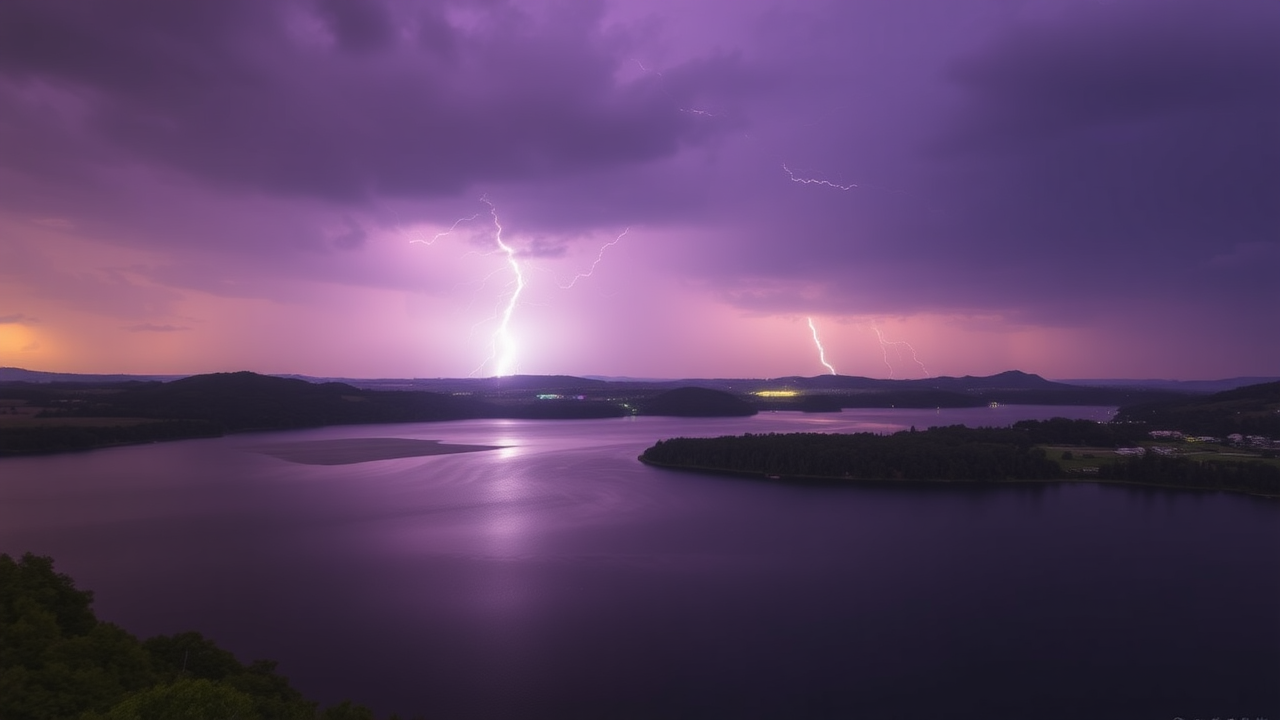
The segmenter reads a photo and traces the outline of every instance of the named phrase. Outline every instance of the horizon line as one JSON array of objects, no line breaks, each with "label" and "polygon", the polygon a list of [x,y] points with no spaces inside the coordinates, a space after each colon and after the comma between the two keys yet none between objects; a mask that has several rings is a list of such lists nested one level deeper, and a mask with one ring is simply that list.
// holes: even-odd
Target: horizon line
[{"label": "horizon line", "polygon": [[649,377],[620,375],[549,373],[519,373],[481,377],[420,376],[404,377],[368,377],[341,375],[316,375],[293,372],[265,372],[247,369],[181,373],[111,372],[74,372],[35,370],[13,366],[0,366],[0,372],[9,371],[39,375],[82,377],[113,377],[163,379],[173,380],[204,375],[246,372],[267,376],[332,381],[487,381],[516,378],[562,377],[609,382],[661,382],[711,380],[765,381],[795,379],[847,378],[893,382],[919,382],[938,379],[989,378],[1014,373],[1037,377],[1047,381],[1068,384],[1081,384],[1093,382],[1119,383],[1126,382],[1207,383],[1245,380],[1257,380],[1263,382],[1280,381],[1280,375],[1238,375],[1223,377],[1186,379],[1162,377],[1133,377],[1049,378],[1038,374],[1017,369],[1010,369],[986,375],[937,375],[921,378],[886,378],[858,375],[820,373],[816,375],[742,376],[705,376]]}]

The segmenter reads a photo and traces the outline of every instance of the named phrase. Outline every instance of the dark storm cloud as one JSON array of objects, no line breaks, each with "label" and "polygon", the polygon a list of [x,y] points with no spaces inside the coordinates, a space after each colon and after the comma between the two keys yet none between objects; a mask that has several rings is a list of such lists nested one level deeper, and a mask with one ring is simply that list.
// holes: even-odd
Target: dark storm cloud
[{"label": "dark storm cloud", "polygon": [[[927,80],[894,93],[884,90],[840,116],[835,91],[830,106],[839,122],[805,133],[814,175],[860,186],[846,192],[826,186],[788,184],[771,192],[772,209],[744,208],[755,242],[711,259],[698,270],[738,275],[723,285],[726,299],[747,309],[799,312],[815,307],[844,312],[995,311],[1037,322],[1072,322],[1112,311],[1122,302],[1180,298],[1192,288],[1213,288],[1212,304],[1280,297],[1272,274],[1228,269],[1232,257],[1275,257],[1280,228],[1280,8],[1272,3],[1122,3],[1066,5],[1051,16],[996,21],[965,50],[942,37],[882,56],[882,70],[928,63]],[[855,99],[868,58],[827,56],[821,69],[830,85]],[[815,36],[810,54],[834,47],[839,22],[826,35]],[[887,147],[895,152],[888,164],[877,158]]]},{"label": "dark storm cloud", "polygon": [[731,56],[692,61],[660,78],[643,76],[619,85],[615,78],[629,40],[624,30],[604,27],[594,2],[527,8],[498,3],[402,5],[332,2],[259,3],[255,2],[173,3],[156,0],[128,0],[117,3],[10,2],[0,6],[0,93],[9,96],[47,85],[66,95],[65,107],[47,106],[44,118],[69,135],[84,135],[148,162],[229,186],[344,200],[374,195],[447,193],[477,182],[556,176],[597,167],[638,163],[666,156],[720,131],[726,124],[673,111],[672,104],[691,104],[700,91],[742,74]]},{"label": "dark storm cloud", "polygon": [[[432,308],[433,333],[500,293],[508,267],[495,245],[496,226],[531,272],[528,317],[535,317],[534,295],[591,266],[599,248],[632,227],[586,290],[635,302],[591,302],[587,291],[557,296],[586,324],[664,328],[680,324],[653,298],[605,286],[621,277],[653,292],[687,293],[681,316],[711,317],[738,309],[747,317],[914,318],[931,314],[1067,334],[1105,325],[1135,348],[1231,345],[1248,336],[1265,364],[1280,348],[1257,332],[1280,302],[1280,41],[1280,3],[1242,0],[1014,0],[654,0],[515,3],[502,0],[253,0],[73,2],[69,0],[0,1],[0,278],[30,294],[0,300],[51,321],[65,307],[118,318],[113,327],[181,325],[175,318],[236,313],[252,305],[329,323],[334,297],[366,305],[390,326],[387,293],[406,295],[406,308]],[[1195,339],[1163,317],[1202,318]],[[438,348],[462,347],[456,337],[440,336]]]},{"label": "dark storm cloud", "polygon": [[1250,14],[1239,4],[1161,2],[1130,6],[1086,8],[1059,23],[1016,26],[982,51],[952,63],[947,75],[963,88],[975,106],[975,119],[956,128],[954,143],[970,151],[1011,151],[1056,135],[1078,133],[1084,129],[1206,111],[1235,113],[1255,111],[1274,114],[1280,97],[1280,52],[1275,36],[1280,29],[1275,8],[1254,4]]},{"label": "dark storm cloud", "polygon": [[[954,63],[950,76],[965,94],[965,106],[936,146],[950,193],[938,196],[946,220],[956,225],[964,242],[938,248],[948,257],[978,250],[983,266],[1034,272],[1055,291],[1083,280],[1085,290],[1096,284],[1108,298],[1175,293],[1180,285],[1203,274],[1210,258],[1238,246],[1276,243],[1280,213],[1280,16],[1273,7],[1198,3],[1145,3],[1088,8],[1060,23],[1016,28],[977,55]],[[1243,277],[1227,293],[1265,291],[1253,278]]]},{"label": "dark storm cloud", "polygon": [[319,0],[315,7],[341,49],[356,54],[373,53],[386,48],[395,41],[395,30],[393,22],[383,6],[375,2],[352,2],[348,0]]},{"label": "dark storm cloud", "polygon": [[1146,249],[1212,240],[1246,242],[1274,235],[1280,192],[1280,26],[1275,11],[1244,16],[1236,8],[1210,3],[1160,3],[1121,13],[1102,7],[1061,26],[1021,28],[980,55],[954,64],[952,77],[966,93],[969,106],[940,142],[939,151],[962,171],[982,173],[977,193],[962,196],[966,206],[976,206],[1026,234],[1099,246],[1119,241]]}]

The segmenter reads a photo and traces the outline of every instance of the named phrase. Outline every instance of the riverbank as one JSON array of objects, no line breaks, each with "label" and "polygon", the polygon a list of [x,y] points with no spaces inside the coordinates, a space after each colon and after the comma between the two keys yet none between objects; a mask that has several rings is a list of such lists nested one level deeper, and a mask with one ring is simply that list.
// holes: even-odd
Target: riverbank
[{"label": "riverbank", "polygon": [[647,459],[643,455],[636,458],[641,463],[658,469],[737,478],[792,485],[834,487],[873,486],[896,487],[907,485],[924,487],[935,486],[990,488],[996,486],[1015,486],[1069,484],[1094,484],[1139,487],[1180,491],[1185,490],[1205,492],[1230,492],[1280,502],[1280,493],[1270,493],[1218,487],[1172,485],[1174,484],[1105,479],[1081,475],[1047,479],[1005,479],[983,480],[856,478],[845,476],[784,475],[753,471],[729,470],[706,466],[684,465],[657,462]]}]

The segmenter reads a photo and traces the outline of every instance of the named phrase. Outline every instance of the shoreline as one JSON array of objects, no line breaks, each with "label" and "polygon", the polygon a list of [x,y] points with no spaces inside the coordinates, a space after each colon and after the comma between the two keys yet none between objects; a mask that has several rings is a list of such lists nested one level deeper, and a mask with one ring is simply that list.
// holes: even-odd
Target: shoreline
[{"label": "shoreline", "polygon": [[988,487],[1004,485],[1093,484],[1137,487],[1178,491],[1205,492],[1225,492],[1274,501],[1280,500],[1280,495],[1275,495],[1230,488],[1187,486],[1082,477],[1076,478],[977,480],[861,478],[824,476],[792,475],[773,475],[760,471],[731,470],[702,466],[677,465],[652,461],[638,455],[637,460],[643,464],[654,468],[707,475],[718,475],[795,486],[829,487],[882,486],[953,486]]}]

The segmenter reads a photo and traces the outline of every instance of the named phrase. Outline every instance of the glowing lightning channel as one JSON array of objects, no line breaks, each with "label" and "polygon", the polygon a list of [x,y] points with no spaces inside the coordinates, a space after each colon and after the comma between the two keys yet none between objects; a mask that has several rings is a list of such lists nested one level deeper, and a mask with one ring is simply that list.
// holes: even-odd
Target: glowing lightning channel
[{"label": "glowing lightning channel", "polygon": [[838,374],[834,367],[825,360],[825,351],[820,341],[816,327],[811,317],[807,317],[808,325],[812,333],[813,340],[818,350],[821,364],[825,366],[832,376]]},{"label": "glowing lightning channel", "polygon": [[843,185],[820,179],[800,177],[796,176],[788,167],[784,162],[782,168],[793,182],[801,184],[807,184],[824,185],[838,190],[847,191],[860,188],[857,184]]},{"label": "glowing lightning channel", "polygon": [[[505,254],[507,262],[515,277],[515,287],[506,298],[505,307],[491,319],[498,319],[498,326],[492,336],[489,356],[469,375],[474,376],[497,357],[496,376],[511,375],[517,369],[515,343],[510,332],[510,325],[515,308],[526,284],[523,269],[517,259],[517,252],[502,239],[502,228],[495,206],[486,196],[479,199],[488,207],[496,230],[495,239],[499,252]],[[429,240],[418,238],[413,239],[409,242],[431,246],[442,238],[451,234],[463,223],[473,221],[479,217],[480,212],[468,217],[459,218],[446,230],[437,233]],[[501,270],[495,270],[481,281],[481,287],[492,277]],[[488,320],[473,325],[472,332],[480,325]],[[470,250],[463,257],[474,253]]]},{"label": "glowing lightning channel", "polygon": [[410,240],[411,245],[413,243],[423,244],[428,246],[432,245],[441,238],[451,234],[461,223],[472,221],[479,217],[478,213],[469,217],[458,219],[448,230],[436,233],[434,237],[430,240],[425,240],[418,238]]},{"label": "glowing lightning channel", "polygon": [[629,233],[630,227],[628,226],[625,230],[612,241],[603,245],[600,249],[597,257],[587,272],[578,274],[566,285],[560,285],[561,289],[569,289],[573,287],[579,279],[591,277],[594,271],[603,258],[605,250],[617,244]]},{"label": "glowing lightning channel", "polygon": [[[665,95],[674,102],[676,101],[675,97],[668,92],[665,86],[665,76],[659,71],[648,68],[638,59],[632,58],[642,72],[657,76],[661,82],[658,87]],[[706,117],[716,117],[716,114],[706,110],[696,108],[676,107],[681,112],[692,115]]]},{"label": "glowing lightning channel", "polygon": [[495,355],[499,357],[495,374],[500,377],[513,374],[516,367],[516,348],[509,330],[512,316],[520,295],[526,285],[522,269],[516,258],[516,251],[502,240],[502,228],[494,204],[485,197],[480,200],[489,206],[496,230],[495,241],[501,251],[506,255],[507,261],[515,277],[515,288],[511,293],[501,314],[499,325],[493,336],[492,352],[486,362],[493,359]]},{"label": "glowing lightning channel", "polygon": [[889,360],[888,353],[889,346],[895,346],[900,354],[902,345],[910,350],[913,360],[921,369],[925,377],[932,377],[925,366],[919,358],[914,347],[909,343],[905,341],[887,341],[884,337],[879,327],[873,325],[873,329],[876,334],[880,344],[885,364],[889,369],[890,375],[890,379],[894,379],[894,369]]}]

